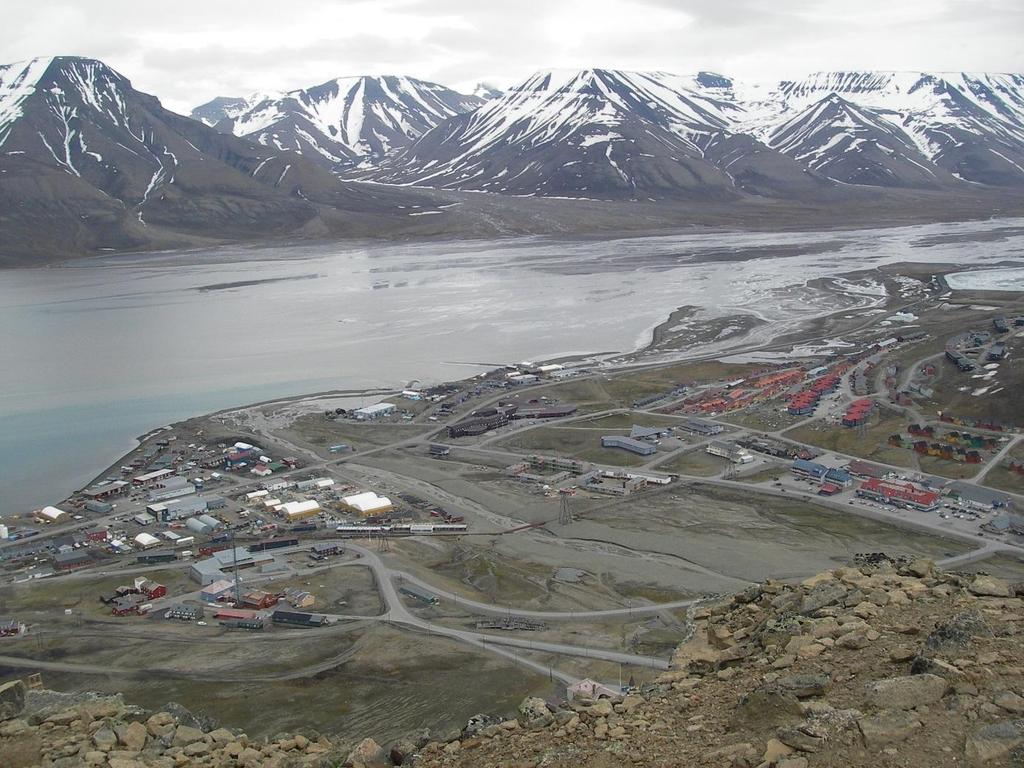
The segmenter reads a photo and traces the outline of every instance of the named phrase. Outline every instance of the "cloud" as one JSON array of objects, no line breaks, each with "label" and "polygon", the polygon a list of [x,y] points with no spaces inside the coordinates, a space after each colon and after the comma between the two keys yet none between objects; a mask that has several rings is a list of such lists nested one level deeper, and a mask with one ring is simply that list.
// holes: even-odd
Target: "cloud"
[{"label": "cloud", "polygon": [[543,0],[520,0],[516,3],[473,0],[307,0],[282,6],[278,0],[248,0],[245,4],[191,0],[170,3],[109,0],[94,2],[6,0],[0,45],[9,61],[38,55],[79,54],[102,59],[180,112],[214,96],[305,88],[337,76],[360,74],[405,74],[446,83],[469,83],[483,79],[510,85],[538,69],[604,67],[688,72],[707,68],[745,79],[779,79],[827,69],[883,69],[1024,71],[1024,4],[1016,0],[827,0]]}]

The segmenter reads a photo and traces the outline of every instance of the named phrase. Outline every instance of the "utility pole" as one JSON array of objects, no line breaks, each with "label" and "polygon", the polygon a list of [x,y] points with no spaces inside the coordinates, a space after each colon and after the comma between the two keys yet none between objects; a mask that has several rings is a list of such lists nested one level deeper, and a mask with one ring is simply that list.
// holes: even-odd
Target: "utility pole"
[{"label": "utility pole", "polygon": [[229,528],[229,540],[231,547],[232,553],[234,584],[235,602],[237,606],[240,602],[240,590],[237,553],[234,530]]},{"label": "utility pole", "polygon": [[560,500],[559,524],[564,525],[570,524],[573,520],[572,514],[570,506],[570,502],[568,494],[562,494]]}]

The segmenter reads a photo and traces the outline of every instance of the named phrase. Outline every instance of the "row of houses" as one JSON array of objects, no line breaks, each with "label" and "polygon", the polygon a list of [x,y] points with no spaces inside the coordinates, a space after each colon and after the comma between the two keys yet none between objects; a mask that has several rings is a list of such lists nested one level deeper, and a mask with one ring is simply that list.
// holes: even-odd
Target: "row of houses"
[{"label": "row of houses", "polygon": [[983,462],[983,457],[979,451],[960,445],[953,445],[923,440],[914,440],[906,437],[901,434],[897,433],[889,436],[888,442],[890,446],[912,450],[919,455],[925,455],[949,461],[956,461],[971,464],[979,464]]},{"label": "row of houses", "polygon": [[834,391],[838,388],[841,378],[841,372],[836,371],[814,380],[797,393],[790,397],[787,410],[790,415],[808,415],[813,413],[822,397]]},{"label": "row of houses", "polygon": [[953,445],[964,445],[968,447],[993,451],[998,450],[1000,446],[1000,438],[960,431],[937,431],[933,425],[926,425],[910,424],[907,429],[908,433],[913,436],[933,439]]}]

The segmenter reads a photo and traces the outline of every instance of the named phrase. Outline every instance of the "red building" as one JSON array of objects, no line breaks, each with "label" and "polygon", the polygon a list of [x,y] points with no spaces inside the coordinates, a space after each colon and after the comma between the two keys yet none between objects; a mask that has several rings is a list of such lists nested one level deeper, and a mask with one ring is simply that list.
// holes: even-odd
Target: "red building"
[{"label": "red building", "polygon": [[145,581],[140,586],[140,590],[150,599],[154,599],[165,596],[167,594],[167,590],[164,585],[151,581]]},{"label": "red building", "polygon": [[847,467],[847,471],[856,476],[863,478],[882,478],[889,471],[884,468],[856,459],[851,461]]},{"label": "red building", "polygon": [[93,528],[86,531],[85,534],[86,540],[92,542],[101,542],[109,540],[109,530],[102,528]]},{"label": "red building", "polygon": [[842,419],[842,424],[849,427],[862,425],[867,422],[870,415],[874,407],[874,403],[870,398],[857,399],[849,405]]},{"label": "red building", "polygon": [[912,483],[897,483],[889,482],[875,478],[870,478],[864,482],[857,491],[857,495],[863,497],[889,504],[925,511],[931,511],[937,508],[940,497],[938,493],[921,488]]},{"label": "red building", "polygon": [[214,614],[214,618],[218,619],[233,620],[249,620],[255,618],[255,612],[250,610],[220,608]]},{"label": "red building", "polygon": [[255,590],[242,595],[240,601],[240,605],[250,609],[260,610],[272,607],[276,605],[278,601],[278,596],[263,591]]},{"label": "red building", "polygon": [[112,605],[112,615],[119,616],[135,615],[140,613],[140,608],[146,599],[141,595],[135,594],[131,594],[116,598]]}]

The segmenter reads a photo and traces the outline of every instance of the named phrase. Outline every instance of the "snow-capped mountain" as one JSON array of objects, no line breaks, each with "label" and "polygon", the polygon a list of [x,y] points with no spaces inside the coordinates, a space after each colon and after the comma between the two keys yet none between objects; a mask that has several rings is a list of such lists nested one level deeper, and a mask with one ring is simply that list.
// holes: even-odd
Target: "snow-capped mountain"
[{"label": "snow-capped mountain", "polygon": [[462,94],[440,85],[407,77],[387,76],[375,77],[363,76],[334,79],[313,87],[246,101],[240,108],[237,102],[225,105],[210,103],[195,110],[211,115],[221,112],[224,116],[216,124],[218,130],[253,140],[264,146],[298,152],[334,170],[381,157],[407,145],[427,131],[454,116],[474,110],[484,102],[482,98]]},{"label": "snow-capped mountain", "polygon": [[[905,153],[898,160],[909,173],[944,181],[948,175],[967,181],[1000,186],[1024,186],[1024,76],[1008,74],[877,72],[830,72],[814,74],[803,80],[783,81],[766,93],[751,88],[744,94],[745,128],[786,153],[807,154],[818,144],[820,151],[810,155],[817,166],[850,167],[857,163],[841,156],[873,151]],[[808,147],[783,128],[800,115],[805,115],[803,134],[812,140]],[[865,120],[888,137],[879,144],[854,140],[865,138]],[[855,175],[825,170],[827,176],[856,184]],[[925,168],[913,172],[905,162],[918,162],[925,157]],[[838,117],[839,102],[828,98],[835,97],[846,104],[844,117]],[[883,173],[874,180],[882,185],[890,174]],[[902,149],[909,139],[917,152]],[[835,137],[829,145],[829,134]]]},{"label": "snow-capped mountain", "polygon": [[638,199],[677,197],[725,200],[746,193],[768,194],[805,192],[818,184],[797,162],[732,129],[742,117],[742,107],[709,91],[726,88],[728,81],[709,79],[706,93],[694,79],[662,73],[635,73],[607,70],[541,72],[472,113],[451,120],[431,130],[372,177],[387,182],[532,195]]},{"label": "snow-capped mountain", "polygon": [[269,97],[260,95],[247,98],[219,96],[193,109],[190,114],[192,118],[212,127],[223,120],[237,116],[259,101]]},{"label": "snow-capped mountain", "polygon": [[173,233],[223,238],[291,231],[317,220],[325,208],[362,213],[384,205],[380,198],[410,197],[397,192],[354,190],[300,155],[260,147],[164,109],[155,97],[134,90],[127,79],[99,61],[74,57],[43,58],[0,67],[0,211],[0,238],[5,256],[21,248],[83,250],[148,243]]},{"label": "snow-capped mountain", "polygon": [[541,72],[473,113],[442,124],[384,163],[371,177],[388,182],[533,195],[627,198],[696,197],[721,198],[739,194],[789,195],[835,184],[914,188],[947,187],[964,181],[999,186],[1024,186],[1024,79],[1021,75],[892,73],[824,73],[771,86],[751,86],[708,71],[685,77],[667,74],[589,70],[565,73]]},{"label": "snow-capped mountain", "polygon": [[783,122],[773,126],[766,139],[767,144],[830,179],[847,184],[890,187],[934,187],[951,180],[948,173],[934,165],[920,150],[911,136],[898,125],[890,122],[874,110],[856,105],[835,94],[830,94]]}]

